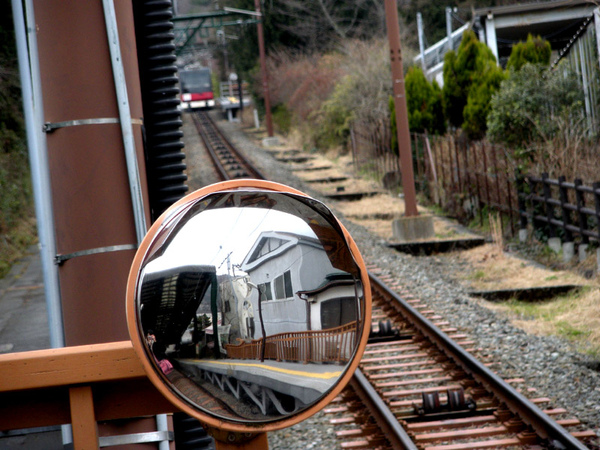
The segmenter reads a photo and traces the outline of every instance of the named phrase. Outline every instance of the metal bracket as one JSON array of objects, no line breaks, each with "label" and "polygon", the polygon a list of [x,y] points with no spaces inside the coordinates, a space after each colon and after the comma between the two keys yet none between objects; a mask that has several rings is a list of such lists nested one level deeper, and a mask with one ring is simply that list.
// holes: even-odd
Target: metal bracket
[{"label": "metal bracket", "polygon": [[[91,119],[83,119],[67,121],[59,122],[51,123],[53,122],[46,122],[43,127],[43,131],[47,133],[51,133],[57,129],[66,127],[75,126],[86,125],[109,124],[117,124],[121,121],[117,118],[93,118]],[[143,125],[143,120],[131,118],[131,123],[135,125]]]},{"label": "metal bracket", "polygon": [[60,255],[60,254],[55,256],[55,264],[60,265],[66,261],[73,258],[82,256],[86,256],[96,254],[116,251],[131,250],[137,250],[138,246],[135,244],[125,244],[123,245],[119,245],[103,247],[91,249],[84,250],[68,254]]},{"label": "metal bracket", "polygon": [[137,433],[125,435],[111,436],[99,437],[99,448],[121,445],[151,443],[167,441],[174,441],[174,433],[171,431],[157,431],[155,432]]}]

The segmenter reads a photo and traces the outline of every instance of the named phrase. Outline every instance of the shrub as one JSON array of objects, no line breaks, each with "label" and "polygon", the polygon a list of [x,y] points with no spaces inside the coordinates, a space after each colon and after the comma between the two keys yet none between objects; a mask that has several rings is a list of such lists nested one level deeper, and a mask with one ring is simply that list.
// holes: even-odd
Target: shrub
[{"label": "shrub", "polygon": [[462,128],[470,138],[481,138],[486,130],[486,120],[489,109],[489,103],[493,94],[498,88],[504,76],[502,69],[496,65],[496,60],[490,49],[483,43],[479,42],[473,30],[467,30],[463,36],[458,52],[449,51],[445,56],[443,73],[444,85],[442,92],[445,116],[453,126]]},{"label": "shrub", "polygon": [[492,141],[500,142],[522,150],[526,145],[532,142],[551,139],[561,127],[561,123],[569,123],[572,132],[577,127],[583,127],[582,114],[583,95],[576,76],[561,65],[558,70],[548,71],[542,65],[526,64],[519,71],[511,70],[508,78],[503,81],[500,88],[491,100],[491,109],[488,119],[488,135]]},{"label": "shrub", "polygon": [[[413,66],[408,69],[405,79],[406,99],[407,103],[409,126],[410,130],[414,132],[427,132],[435,134],[443,134],[445,131],[445,123],[443,114],[441,90],[436,81],[429,83],[420,67]],[[395,113],[392,113],[392,120],[395,126]]]},{"label": "shrub", "polygon": [[529,34],[526,42],[520,42],[513,46],[507,64],[507,69],[513,69],[516,71],[520,70],[526,63],[536,64],[540,64],[545,66],[549,65],[551,56],[551,48],[550,43],[539,36],[534,37],[530,34]]},{"label": "shrub", "polygon": [[273,123],[282,134],[288,134],[291,128],[292,117],[288,109],[285,104],[280,104],[275,106],[272,110],[272,115]]}]

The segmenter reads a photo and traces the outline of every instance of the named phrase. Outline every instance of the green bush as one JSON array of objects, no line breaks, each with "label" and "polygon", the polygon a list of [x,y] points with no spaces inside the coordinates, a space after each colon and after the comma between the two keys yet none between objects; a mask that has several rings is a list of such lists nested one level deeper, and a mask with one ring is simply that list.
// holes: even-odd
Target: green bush
[{"label": "green bush", "polygon": [[482,138],[486,130],[486,120],[489,109],[489,103],[493,94],[499,87],[505,76],[501,68],[497,66],[495,57],[489,48],[483,43],[478,41],[475,33],[471,30],[467,30],[463,35],[461,43],[457,52],[451,51],[445,55],[443,71],[444,83],[442,94],[445,116],[454,127],[462,127],[469,138]]},{"label": "green bush", "polygon": [[569,122],[571,127],[575,127],[579,124],[583,125],[581,120],[583,100],[583,95],[576,77],[572,72],[561,70],[549,71],[540,65],[526,64],[519,71],[511,70],[508,78],[502,82],[500,89],[493,97],[491,103],[491,110],[487,120],[489,138],[493,141],[503,143],[518,149],[523,148],[530,142],[551,138],[557,131],[561,122]]},{"label": "green bush", "polygon": [[352,103],[351,98],[356,89],[357,78],[346,74],[342,79],[335,87],[330,97],[322,103],[321,107],[315,114],[311,116],[311,120],[317,125],[314,135],[315,144],[320,148],[328,148],[338,146],[346,147],[350,134],[350,124],[354,116],[353,112],[349,107]]},{"label": "green bush", "polygon": [[513,69],[516,71],[520,70],[526,63],[536,64],[540,64],[545,66],[549,65],[551,56],[551,48],[550,43],[539,36],[534,37],[530,34],[529,34],[526,42],[520,42],[513,46],[511,52],[507,65],[507,69]]},{"label": "green bush", "polygon": [[[442,93],[436,81],[429,83],[420,67],[413,66],[408,69],[405,79],[406,98],[410,131],[417,132],[427,132],[435,134],[443,134],[445,131],[445,124],[442,103]],[[395,111],[392,116],[394,125],[395,125]]]},{"label": "green bush", "polygon": [[494,64],[487,67],[481,76],[479,81],[472,86],[467,97],[467,103],[463,111],[464,120],[462,128],[469,138],[474,139],[480,139],[484,137],[487,129],[487,118],[491,108],[491,100],[494,94],[499,88],[502,82],[506,77],[504,72]]},{"label": "green bush", "polygon": [[272,110],[272,119],[274,124],[277,128],[280,133],[284,134],[290,133],[291,126],[292,120],[292,116],[285,104],[280,104],[275,106]]}]

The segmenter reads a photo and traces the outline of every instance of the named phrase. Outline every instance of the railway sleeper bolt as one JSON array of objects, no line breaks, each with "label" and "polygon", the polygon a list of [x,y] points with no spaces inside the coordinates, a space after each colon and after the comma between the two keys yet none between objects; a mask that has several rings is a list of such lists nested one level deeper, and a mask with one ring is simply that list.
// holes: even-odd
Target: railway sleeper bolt
[{"label": "railway sleeper bolt", "polygon": [[517,437],[524,445],[534,445],[538,443],[539,443],[539,437],[535,432],[527,430],[525,430],[518,434]]},{"label": "railway sleeper bolt", "polygon": [[519,418],[517,417],[513,417],[508,420],[509,421],[503,422],[503,424],[510,432],[517,433],[521,432],[525,427],[525,426],[524,422]]},{"label": "railway sleeper bolt", "polygon": [[485,389],[480,387],[476,387],[471,389],[470,392],[472,398],[476,399],[484,397],[490,397],[490,396],[489,392]]},{"label": "railway sleeper bolt", "polygon": [[498,407],[494,413],[494,415],[497,419],[499,421],[503,423],[508,421],[513,417],[513,413],[503,404]]}]

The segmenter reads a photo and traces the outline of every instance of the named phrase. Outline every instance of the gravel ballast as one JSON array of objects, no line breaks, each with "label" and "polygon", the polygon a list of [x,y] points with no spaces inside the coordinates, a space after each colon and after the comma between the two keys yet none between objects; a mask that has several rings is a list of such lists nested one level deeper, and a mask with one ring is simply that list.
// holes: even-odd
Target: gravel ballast
[{"label": "gravel ballast", "polygon": [[[563,407],[597,433],[600,433],[600,362],[576,351],[568,342],[557,337],[542,337],[529,334],[511,324],[509,320],[481,305],[481,301],[469,296],[466,290],[453,280],[453,270],[458,270],[442,255],[416,257],[401,253],[386,247],[384,240],[347,220],[336,211],[334,202],[323,202],[331,208],[346,227],[356,242],[366,263],[378,266],[382,271],[382,275],[391,275],[416,297],[421,299],[453,325],[466,333],[476,342],[475,347],[481,348],[481,354],[488,356],[496,363],[493,368],[503,378],[521,377],[525,379],[528,387],[537,388],[536,397],[550,397],[553,407]],[[332,427],[323,413],[319,413],[311,418],[293,427],[269,434],[270,449],[327,449],[340,448]],[[315,192],[245,134],[239,124],[219,121],[219,125],[227,134],[234,144],[251,159],[270,180],[289,185],[323,201]],[[186,143],[187,158],[199,158],[200,151]]]}]

